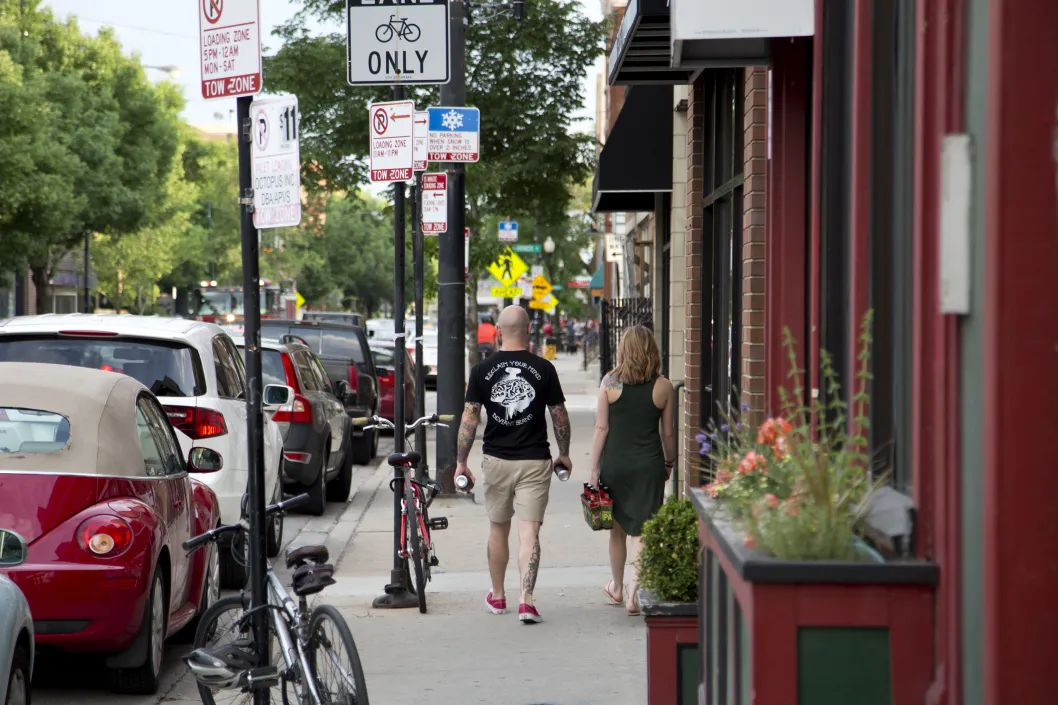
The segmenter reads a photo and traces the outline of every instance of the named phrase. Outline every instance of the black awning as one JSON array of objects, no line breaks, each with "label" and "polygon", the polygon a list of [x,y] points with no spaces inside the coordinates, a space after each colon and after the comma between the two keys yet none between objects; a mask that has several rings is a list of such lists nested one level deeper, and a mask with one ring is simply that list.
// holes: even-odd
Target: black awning
[{"label": "black awning", "polygon": [[672,192],[673,148],[673,89],[671,85],[636,85],[626,89],[625,101],[598,159],[593,185],[593,212],[652,212],[655,208],[655,193]]},{"label": "black awning", "polygon": [[690,83],[696,69],[672,68],[672,47],[670,25],[670,10],[668,0],[630,0],[610,54],[608,81],[610,85],[646,85],[651,84],[670,85]]}]

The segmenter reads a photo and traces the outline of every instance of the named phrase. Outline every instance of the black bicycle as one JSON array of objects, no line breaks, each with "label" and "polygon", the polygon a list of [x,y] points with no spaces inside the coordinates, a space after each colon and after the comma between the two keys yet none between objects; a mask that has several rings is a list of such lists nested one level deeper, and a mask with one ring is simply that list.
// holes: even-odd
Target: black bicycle
[{"label": "black bicycle", "polygon": [[[402,477],[396,477],[390,481],[390,490],[396,493],[402,491],[399,550],[398,555],[405,563],[410,562],[414,573],[414,584],[412,588],[418,599],[418,606],[421,613],[427,613],[425,588],[431,577],[431,568],[439,565],[431,532],[448,528],[448,519],[441,516],[430,520],[428,512],[431,503],[442,490],[442,486],[421,475],[423,453],[413,451],[391,454],[387,460],[391,467],[402,469]],[[419,426],[449,426],[445,422],[454,420],[454,415],[440,415],[435,414],[418,419],[406,427],[406,437],[411,437]],[[393,422],[378,416],[353,418],[353,423],[366,429],[381,428],[395,430]]]},{"label": "black bicycle", "polygon": [[[266,576],[268,603],[260,608],[268,612],[268,643],[271,659],[266,663],[254,637],[249,592],[219,600],[205,612],[194,636],[193,652],[184,659],[198,684],[200,698],[205,705],[253,703],[253,690],[269,689],[271,702],[289,705],[369,705],[365,676],[352,633],[339,611],[331,605],[317,605],[310,613],[307,598],[335,583],[326,547],[317,544],[287,551],[286,566],[293,570],[293,591],[298,601],[296,605],[269,563]],[[183,548],[190,553],[228,533],[240,532],[244,541],[250,530],[244,519],[239,525],[218,527],[183,543]],[[267,507],[265,515],[278,515],[310,501],[309,494],[303,494]]]},{"label": "black bicycle", "polygon": [[376,39],[382,43],[386,43],[392,40],[394,36],[410,42],[415,42],[420,38],[421,32],[419,27],[413,23],[409,23],[406,18],[398,18],[394,15],[391,15],[388,23],[381,25],[376,28]]}]

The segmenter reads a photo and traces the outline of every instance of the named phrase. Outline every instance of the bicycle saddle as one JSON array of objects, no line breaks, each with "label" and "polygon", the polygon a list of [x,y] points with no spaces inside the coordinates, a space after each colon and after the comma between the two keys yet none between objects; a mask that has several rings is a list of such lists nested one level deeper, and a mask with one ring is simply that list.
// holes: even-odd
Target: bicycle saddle
[{"label": "bicycle saddle", "polygon": [[408,451],[410,452],[394,453],[389,456],[387,461],[389,465],[396,467],[417,464],[421,461],[422,457],[420,453],[415,451]]},{"label": "bicycle saddle", "polygon": [[310,561],[317,564],[321,564],[326,563],[329,559],[329,553],[326,547],[322,545],[310,545],[291,550],[288,550],[286,557],[286,565],[288,569],[303,565]]}]

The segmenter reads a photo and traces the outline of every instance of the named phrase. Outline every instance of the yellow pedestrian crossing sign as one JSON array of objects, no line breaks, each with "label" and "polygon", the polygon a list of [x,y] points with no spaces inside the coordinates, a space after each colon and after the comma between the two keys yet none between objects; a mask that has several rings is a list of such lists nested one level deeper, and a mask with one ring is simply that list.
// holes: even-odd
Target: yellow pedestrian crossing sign
[{"label": "yellow pedestrian crossing sign", "polygon": [[537,301],[542,301],[552,292],[552,286],[543,275],[537,275],[532,282],[533,299]]},{"label": "yellow pedestrian crossing sign", "polygon": [[530,269],[521,258],[509,248],[506,248],[505,252],[498,257],[496,261],[489,265],[487,269],[492,275],[506,287],[510,287]]}]

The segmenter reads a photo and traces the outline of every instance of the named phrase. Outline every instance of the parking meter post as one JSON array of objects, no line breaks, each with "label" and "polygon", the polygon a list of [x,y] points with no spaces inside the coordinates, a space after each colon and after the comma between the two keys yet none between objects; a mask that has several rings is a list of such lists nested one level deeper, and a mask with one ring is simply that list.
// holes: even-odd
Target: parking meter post
[{"label": "parking meter post", "polygon": [[[393,563],[390,584],[386,586],[384,594],[373,600],[373,608],[409,608],[417,605],[417,598],[408,591],[408,561],[401,558],[401,505],[404,494],[404,473],[398,466],[395,470],[393,505]],[[395,333],[394,352],[398,354],[406,348],[405,313],[405,225],[405,183],[395,181],[392,185],[394,204],[394,329]],[[397,391],[404,387],[404,364],[396,364],[394,371],[394,450],[399,453],[405,450],[405,423],[404,394]],[[393,86],[393,99],[399,101],[405,98],[404,86]]]},{"label": "parking meter post", "polygon": [[[237,97],[237,123],[239,127],[238,156],[242,266],[243,270],[245,355],[247,378],[246,400],[249,461],[248,486],[248,505],[249,533],[247,550],[251,607],[254,611],[253,623],[254,639],[263,665],[271,663],[268,634],[268,616],[265,609],[257,609],[267,604],[266,561],[264,462],[264,421],[262,407],[262,364],[260,342],[260,295],[258,233],[253,221],[253,196],[251,170],[251,146],[252,134],[250,113],[253,96]],[[254,704],[267,705],[271,699],[267,689],[259,688],[254,691]]]},{"label": "parking meter post", "polygon": [[[425,417],[425,384],[424,349],[422,340],[424,324],[424,238],[421,219],[421,202],[422,196],[421,175],[416,174],[412,190],[412,216],[414,285],[415,309],[415,378],[414,382],[415,396],[415,418]],[[428,458],[425,426],[421,426],[416,430],[415,439],[416,450],[422,454],[422,463],[424,468],[428,463]]]}]

